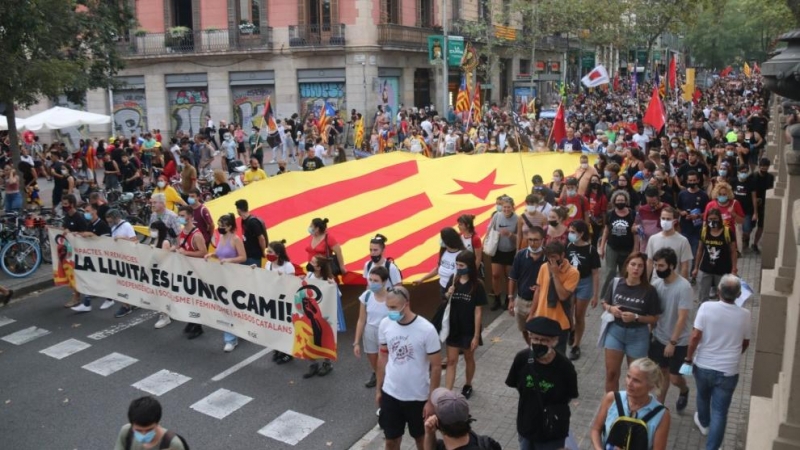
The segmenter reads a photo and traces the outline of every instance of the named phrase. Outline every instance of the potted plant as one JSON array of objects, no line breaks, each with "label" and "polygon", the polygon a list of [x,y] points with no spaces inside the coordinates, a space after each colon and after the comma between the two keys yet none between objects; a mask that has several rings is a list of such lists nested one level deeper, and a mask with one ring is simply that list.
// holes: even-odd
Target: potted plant
[{"label": "potted plant", "polygon": [[168,29],[165,35],[165,46],[173,52],[192,48],[192,31],[190,28],[183,26],[176,26]]},{"label": "potted plant", "polygon": [[245,20],[241,20],[239,26],[240,34],[246,35],[250,35],[257,34],[259,28],[255,24],[249,21]]}]

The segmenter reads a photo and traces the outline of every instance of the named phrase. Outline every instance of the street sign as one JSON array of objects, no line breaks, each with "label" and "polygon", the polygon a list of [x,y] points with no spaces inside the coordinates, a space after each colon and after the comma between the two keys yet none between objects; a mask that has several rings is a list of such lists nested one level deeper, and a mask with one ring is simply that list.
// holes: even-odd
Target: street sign
[{"label": "street sign", "polygon": [[[465,44],[463,36],[448,36],[447,43],[447,49],[448,57],[447,62],[448,66],[459,66],[464,53]],[[433,35],[428,37],[428,44],[429,62],[433,65],[440,65],[443,60],[444,35]]]}]

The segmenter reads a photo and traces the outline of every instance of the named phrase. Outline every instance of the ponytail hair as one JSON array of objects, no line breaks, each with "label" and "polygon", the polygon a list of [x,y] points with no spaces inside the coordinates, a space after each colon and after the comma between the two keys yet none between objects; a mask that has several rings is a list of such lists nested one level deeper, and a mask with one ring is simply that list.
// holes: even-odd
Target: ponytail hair
[{"label": "ponytail hair", "polygon": [[381,234],[376,234],[370,241],[371,244],[375,244],[379,246],[381,249],[385,249],[386,243],[387,241],[388,243],[388,238],[385,236]]}]

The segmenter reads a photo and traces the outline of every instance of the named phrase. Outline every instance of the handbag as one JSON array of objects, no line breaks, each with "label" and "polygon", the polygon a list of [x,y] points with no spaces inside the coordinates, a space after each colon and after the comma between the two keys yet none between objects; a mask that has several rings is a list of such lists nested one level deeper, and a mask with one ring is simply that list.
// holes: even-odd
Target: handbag
[{"label": "handbag", "polygon": [[[437,308],[431,321],[440,337],[440,341],[444,342],[449,335],[449,330],[450,304],[449,297],[444,297]],[[456,276],[454,274],[448,284],[450,286],[454,285]]]},{"label": "handbag", "polygon": [[496,221],[497,215],[495,215],[492,220],[489,227],[488,231],[483,243],[483,253],[493,257],[496,254],[499,242],[500,236],[499,232],[496,228]]},{"label": "handbag", "polygon": [[331,271],[334,276],[339,276],[344,274],[343,270],[339,263],[338,257],[339,256],[331,252],[331,249],[328,243],[328,237],[326,232],[325,237],[326,252],[326,256],[330,261],[331,267]]}]

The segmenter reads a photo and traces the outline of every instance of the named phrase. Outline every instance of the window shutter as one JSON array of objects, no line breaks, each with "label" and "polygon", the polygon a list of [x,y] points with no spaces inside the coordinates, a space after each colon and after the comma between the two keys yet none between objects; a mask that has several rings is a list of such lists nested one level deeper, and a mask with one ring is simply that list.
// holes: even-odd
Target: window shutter
[{"label": "window shutter", "polygon": [[388,11],[388,7],[387,3],[391,0],[380,0],[379,5],[380,3],[379,14],[379,23],[384,24],[389,22],[388,19],[389,16]]},{"label": "window shutter", "polygon": [[306,25],[306,12],[307,4],[309,0],[298,0],[298,7],[297,26]]},{"label": "window shutter", "polygon": [[416,8],[415,26],[417,27],[421,27],[422,21],[422,0],[416,0]]},{"label": "window shutter", "polygon": [[337,26],[340,24],[339,13],[339,0],[330,0],[330,16],[331,26]]}]

